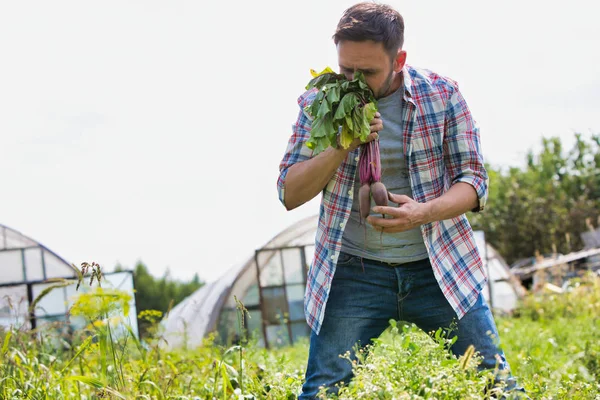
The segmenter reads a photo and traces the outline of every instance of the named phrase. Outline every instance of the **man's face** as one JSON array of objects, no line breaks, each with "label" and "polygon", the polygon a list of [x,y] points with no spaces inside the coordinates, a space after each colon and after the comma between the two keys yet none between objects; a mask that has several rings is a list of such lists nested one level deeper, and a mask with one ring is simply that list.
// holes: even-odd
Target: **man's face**
[{"label": "man's face", "polygon": [[340,41],[337,46],[338,56],[338,62],[340,69],[340,73],[344,74],[348,79],[352,80],[355,71],[360,70],[364,74],[366,82],[374,93],[376,98],[380,98],[390,94],[399,87],[401,80],[399,73],[404,65],[406,53],[400,50],[398,56],[394,59],[386,52],[382,42],[364,41],[359,42],[351,41]]}]

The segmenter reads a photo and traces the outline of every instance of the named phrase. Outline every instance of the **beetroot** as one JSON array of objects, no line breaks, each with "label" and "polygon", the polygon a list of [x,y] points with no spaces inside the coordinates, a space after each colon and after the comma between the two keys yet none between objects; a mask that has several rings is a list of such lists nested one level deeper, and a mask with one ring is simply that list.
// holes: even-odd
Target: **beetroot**
[{"label": "beetroot", "polygon": [[372,197],[376,205],[381,206],[388,206],[388,192],[386,188],[382,182],[375,182],[370,185],[370,189]]},{"label": "beetroot", "polygon": [[359,207],[361,219],[362,220],[367,218],[370,212],[370,196],[371,188],[369,184],[363,184],[359,190]]},{"label": "beetroot", "polygon": [[376,139],[361,146],[361,157],[359,161],[359,176],[361,187],[359,190],[359,206],[361,219],[365,219],[369,214],[370,210],[371,196],[377,206],[388,206],[388,192],[385,186],[381,181],[381,166],[380,157],[379,140]]}]

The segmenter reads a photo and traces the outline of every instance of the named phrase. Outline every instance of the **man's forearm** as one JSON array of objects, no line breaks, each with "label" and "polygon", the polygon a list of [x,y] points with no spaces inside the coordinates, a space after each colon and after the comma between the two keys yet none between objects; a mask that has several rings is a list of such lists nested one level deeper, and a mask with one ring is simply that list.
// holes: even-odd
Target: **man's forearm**
[{"label": "man's forearm", "polygon": [[335,149],[330,147],[318,155],[308,160],[293,165],[289,169],[285,179],[285,190],[284,201],[286,209],[291,210],[309,201],[322,191],[334,174],[337,169],[348,154],[349,150]]},{"label": "man's forearm", "polygon": [[474,187],[467,183],[463,182],[458,182],[451,186],[449,190],[441,196],[424,204],[427,206],[427,222],[439,221],[453,218],[463,214],[477,207],[479,201],[477,193]]}]

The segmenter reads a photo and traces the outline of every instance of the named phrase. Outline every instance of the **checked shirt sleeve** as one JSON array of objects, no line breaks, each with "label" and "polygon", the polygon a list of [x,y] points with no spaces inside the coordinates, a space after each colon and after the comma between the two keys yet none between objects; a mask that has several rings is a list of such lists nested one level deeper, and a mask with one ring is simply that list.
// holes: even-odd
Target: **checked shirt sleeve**
[{"label": "checked shirt sleeve", "polygon": [[306,143],[310,137],[310,132],[312,121],[304,111],[304,107],[312,103],[315,97],[316,89],[314,89],[305,93],[297,99],[300,109],[296,123],[292,127],[292,135],[289,140],[284,156],[279,166],[279,175],[277,183],[278,194],[280,202],[285,206],[285,181],[289,168],[296,163],[311,159],[313,151],[306,146]]},{"label": "checked shirt sleeve", "polygon": [[451,184],[462,182],[471,184],[476,190],[479,201],[478,207],[474,208],[472,212],[478,212],[483,210],[487,201],[489,180],[484,164],[480,142],[479,128],[473,119],[465,100],[459,90],[457,85],[453,85],[453,90],[447,104],[445,126],[444,153],[445,163],[450,176]]}]

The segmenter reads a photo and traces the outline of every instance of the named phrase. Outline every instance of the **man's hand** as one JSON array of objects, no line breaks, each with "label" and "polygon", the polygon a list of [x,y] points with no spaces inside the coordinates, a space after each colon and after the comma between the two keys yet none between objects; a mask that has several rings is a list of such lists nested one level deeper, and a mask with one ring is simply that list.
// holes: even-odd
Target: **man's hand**
[{"label": "man's hand", "polygon": [[378,132],[383,129],[383,122],[380,113],[377,111],[373,119],[370,123],[370,134],[364,142],[361,142],[358,138],[353,141],[350,145],[348,149],[349,152],[353,151],[361,145],[369,142],[374,140],[378,138]]},{"label": "man's hand", "polygon": [[398,204],[398,207],[392,207],[376,206],[371,210],[375,213],[382,214],[388,218],[369,216],[367,220],[375,230],[387,233],[394,233],[406,231],[418,227],[423,224],[429,222],[429,208],[426,204],[420,203],[405,195],[398,195],[389,193],[389,200]]}]

